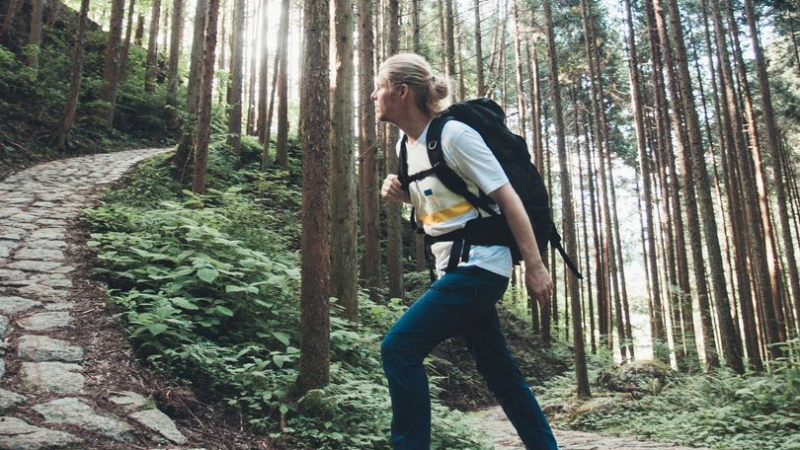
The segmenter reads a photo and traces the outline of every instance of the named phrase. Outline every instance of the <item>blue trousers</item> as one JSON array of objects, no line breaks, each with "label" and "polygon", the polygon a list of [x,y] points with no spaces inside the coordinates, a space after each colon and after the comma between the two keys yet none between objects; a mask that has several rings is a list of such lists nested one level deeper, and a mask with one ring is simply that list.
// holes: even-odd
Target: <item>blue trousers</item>
[{"label": "blue trousers", "polygon": [[495,303],[502,298],[508,284],[508,278],[477,267],[462,267],[449,272],[435,282],[423,296],[418,299],[392,327],[382,342],[381,349],[384,370],[388,380],[393,409],[392,430],[393,450],[430,450],[431,418],[429,387],[423,360],[439,342],[456,335],[462,334],[479,370],[528,450],[558,450],[554,436],[540,407],[518,368],[502,334]]}]

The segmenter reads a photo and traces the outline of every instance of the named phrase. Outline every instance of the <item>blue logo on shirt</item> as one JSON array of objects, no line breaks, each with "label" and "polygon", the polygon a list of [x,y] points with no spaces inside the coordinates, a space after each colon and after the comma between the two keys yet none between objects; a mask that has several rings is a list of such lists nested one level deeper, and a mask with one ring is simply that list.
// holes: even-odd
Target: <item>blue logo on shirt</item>
[{"label": "blue logo on shirt", "polygon": [[423,190],[425,191],[423,192],[425,196],[431,196],[433,192],[432,193],[432,189],[425,189],[427,190]]}]

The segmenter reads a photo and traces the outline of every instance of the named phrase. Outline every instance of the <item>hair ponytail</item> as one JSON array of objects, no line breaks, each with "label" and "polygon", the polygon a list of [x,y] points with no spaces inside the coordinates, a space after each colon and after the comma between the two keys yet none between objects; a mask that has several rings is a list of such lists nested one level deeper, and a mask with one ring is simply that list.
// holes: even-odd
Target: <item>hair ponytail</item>
[{"label": "hair ponytail", "polygon": [[406,53],[391,56],[382,63],[379,70],[379,76],[386,78],[390,85],[406,84],[415,94],[417,107],[425,113],[436,115],[440,113],[451,104],[449,80],[444,77],[434,75],[429,63],[422,57],[416,54]]}]

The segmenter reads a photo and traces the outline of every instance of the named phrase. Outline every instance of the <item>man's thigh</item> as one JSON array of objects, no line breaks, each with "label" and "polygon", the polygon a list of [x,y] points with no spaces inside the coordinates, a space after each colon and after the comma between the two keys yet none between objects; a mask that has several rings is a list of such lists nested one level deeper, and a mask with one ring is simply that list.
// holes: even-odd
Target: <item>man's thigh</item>
[{"label": "man's thigh", "polygon": [[463,332],[483,316],[493,311],[493,306],[502,296],[507,286],[507,278],[476,268],[460,268],[446,274],[429,288],[405,313],[390,330],[386,338],[390,340],[389,345],[403,345],[398,350],[424,356],[437,344],[447,338]]}]

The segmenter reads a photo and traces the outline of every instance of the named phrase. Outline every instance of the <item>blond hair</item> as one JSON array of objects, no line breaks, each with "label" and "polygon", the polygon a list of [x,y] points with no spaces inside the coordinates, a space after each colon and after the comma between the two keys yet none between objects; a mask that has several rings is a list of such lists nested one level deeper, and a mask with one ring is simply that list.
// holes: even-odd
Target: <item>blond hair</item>
[{"label": "blond hair", "polygon": [[451,104],[449,82],[447,78],[434,75],[430,65],[422,56],[412,53],[396,54],[388,58],[380,65],[378,76],[386,79],[390,86],[405,84],[414,92],[417,106],[426,114],[437,115]]}]

